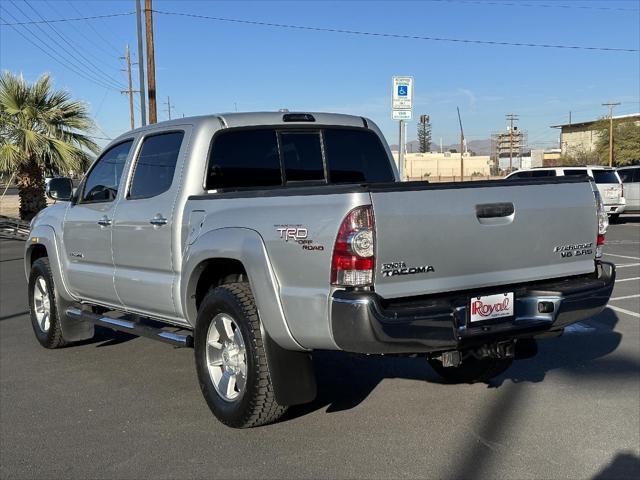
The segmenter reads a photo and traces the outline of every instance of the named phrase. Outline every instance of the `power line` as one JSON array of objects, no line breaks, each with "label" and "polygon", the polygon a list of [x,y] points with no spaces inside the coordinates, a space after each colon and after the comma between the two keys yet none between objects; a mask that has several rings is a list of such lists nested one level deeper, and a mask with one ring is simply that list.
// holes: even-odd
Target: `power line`
[{"label": "power line", "polygon": [[[115,46],[98,31],[92,24],[87,21],[86,23],[97,36],[111,48],[112,48],[114,52],[119,55],[120,54],[120,50]],[[75,11],[80,15],[82,15],[82,13],[76,8],[74,4],[67,0],[67,2],[73,9]],[[134,13],[133,11],[132,14]]]},{"label": "power line", "polygon": [[[44,48],[39,45],[21,31],[15,25],[10,25],[10,27],[31,44],[44,53],[57,63],[83,78],[101,87],[117,91],[119,90],[110,85],[90,77],[83,72],[79,70],[72,64],[63,59],[59,59]],[[28,29],[24,24],[23,28],[47,48],[51,48],[43,40]],[[11,13],[5,10],[5,12],[14,20],[18,20]]]},{"label": "power line", "polygon": [[585,5],[569,4],[551,4],[529,3],[501,2],[472,0],[430,0],[431,2],[448,3],[455,3],[472,4],[505,7],[503,6],[508,6],[532,8],[549,8],[572,9],[594,10],[605,11],[613,11],[636,12],[640,11],[640,10],[631,8]]},{"label": "power line", "polygon": [[135,12],[124,12],[120,13],[110,14],[70,18],[56,19],[51,19],[40,21],[20,21],[16,19],[13,23],[5,22],[0,23],[0,26],[11,26],[30,25],[46,23],[72,22],[77,21],[86,21],[90,20],[111,18],[116,17],[127,16],[135,14]]},{"label": "power line", "polygon": [[[47,23],[46,25],[66,44],[72,49],[85,61],[92,66],[94,70],[103,76],[105,80],[110,82],[117,86],[123,87],[119,80],[115,78],[103,70],[82,53],[82,51],[76,46],[70,43],[66,38],[66,37],[59,33],[57,29],[51,24]],[[39,17],[43,19],[39,12],[26,0],[25,1],[26,5]],[[18,8],[13,1],[11,3],[17,8]]]},{"label": "power line", "polygon": [[[83,41],[95,48],[101,50],[102,53],[112,57],[114,55],[87,35],[78,27],[72,22],[69,22],[69,26],[83,38]],[[53,4],[47,0],[45,2],[59,17],[60,15],[59,11],[55,8]],[[105,65],[110,68],[119,71],[120,69],[111,65]],[[52,23],[50,20],[48,23]]]},{"label": "power line", "polygon": [[548,48],[595,51],[628,52],[636,53],[640,51],[636,49],[605,47],[596,47],[573,45],[508,42],[484,40],[425,36],[360,31],[325,27],[317,27],[298,25],[228,18],[178,12],[172,12],[154,9],[153,12],[162,15],[187,17],[233,23],[271,27],[346,34],[380,37],[419,40],[473,44],[479,44],[497,46],[505,46],[528,47]]}]

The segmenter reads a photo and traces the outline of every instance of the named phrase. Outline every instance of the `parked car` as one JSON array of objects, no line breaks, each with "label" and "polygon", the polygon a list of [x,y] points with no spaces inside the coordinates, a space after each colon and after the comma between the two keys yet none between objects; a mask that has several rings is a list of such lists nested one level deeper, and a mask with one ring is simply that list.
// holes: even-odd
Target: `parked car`
[{"label": "parked car", "polygon": [[538,337],[560,335],[567,325],[598,314],[608,302],[615,279],[615,265],[600,260],[608,220],[597,189],[586,176],[523,180],[430,184],[426,182],[401,183],[389,148],[374,122],[357,116],[317,113],[241,113],[177,119],[126,132],[111,143],[97,159],[74,194],[70,180],[52,178],[47,192],[61,202],[42,211],[33,221],[24,256],[33,331],[43,347],[54,348],[93,337],[95,324],[195,349],[195,363],[202,392],[213,414],[232,428],[256,426],[277,420],[289,406],[314,400],[316,385],[310,352],[317,350],[339,350],[364,354],[422,355],[447,380],[462,382],[484,381],[508,369],[518,347]]},{"label": "parked car", "polygon": [[622,182],[615,169],[609,167],[599,166],[587,166],[583,167],[541,167],[525,170],[519,170],[505,177],[511,180],[529,178],[542,178],[558,176],[577,176],[586,175],[594,180],[602,197],[607,213],[612,221],[616,221],[619,217],[621,213],[625,211],[626,203]]},{"label": "parked car", "polygon": [[621,167],[617,169],[618,174],[623,184],[626,203],[625,212],[640,212],[640,165],[635,166]]}]

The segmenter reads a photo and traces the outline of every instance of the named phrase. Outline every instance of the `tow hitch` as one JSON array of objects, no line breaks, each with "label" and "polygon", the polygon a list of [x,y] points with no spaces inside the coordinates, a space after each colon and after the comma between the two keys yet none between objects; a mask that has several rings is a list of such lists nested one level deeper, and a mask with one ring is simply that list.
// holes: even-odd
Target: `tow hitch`
[{"label": "tow hitch", "polygon": [[515,340],[508,340],[510,341],[495,342],[464,351],[455,350],[451,351],[443,352],[437,356],[433,357],[441,362],[443,367],[457,367],[461,365],[464,359],[472,356],[478,359],[491,358],[498,358],[503,359],[515,357]]}]

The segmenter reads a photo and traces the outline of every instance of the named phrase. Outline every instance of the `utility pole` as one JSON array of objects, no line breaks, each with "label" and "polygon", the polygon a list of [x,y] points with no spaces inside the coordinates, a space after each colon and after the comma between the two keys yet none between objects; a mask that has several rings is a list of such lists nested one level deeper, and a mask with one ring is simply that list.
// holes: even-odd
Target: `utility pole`
[{"label": "utility pole", "polygon": [[146,108],[145,87],[144,64],[143,42],[142,37],[142,30],[141,9],[140,0],[136,0],[137,35],[138,60],[139,80],[140,105],[141,115],[141,125],[145,127],[147,123],[146,116]]},{"label": "utility pole", "polygon": [[147,58],[148,91],[149,107],[149,124],[157,123],[156,94],[155,67],[154,41],[153,34],[152,0],[145,0],[145,22],[146,36]]},{"label": "utility pole", "polygon": [[464,181],[464,155],[463,157],[464,151],[464,136],[460,113],[459,111],[459,107],[457,107],[457,110],[460,128],[460,163],[461,181]]},{"label": "utility pole", "polygon": [[172,107],[176,108],[174,107],[176,106],[172,106],[170,101],[170,97],[168,96],[167,95],[167,100],[168,101],[164,102],[167,107],[165,110],[168,114],[168,119],[170,120],[172,119],[171,112]]},{"label": "utility pole", "polygon": [[619,102],[615,103],[610,102],[608,103],[604,103],[601,105],[609,107],[609,124],[610,122],[609,129],[609,167],[612,167],[613,163],[613,108],[621,104]]},{"label": "utility pole", "polygon": [[509,137],[509,171],[511,174],[513,167],[513,134],[514,128],[513,123],[518,120],[518,115],[510,113],[506,115],[506,119],[510,122]]},{"label": "utility pole", "polygon": [[130,53],[129,44],[127,44],[125,57],[120,57],[121,59],[125,59],[127,64],[128,85],[128,89],[120,92],[123,94],[127,93],[129,97],[130,117],[130,123],[132,131],[135,127],[135,119],[133,97],[133,93],[137,91],[132,90],[132,77],[131,68]]}]

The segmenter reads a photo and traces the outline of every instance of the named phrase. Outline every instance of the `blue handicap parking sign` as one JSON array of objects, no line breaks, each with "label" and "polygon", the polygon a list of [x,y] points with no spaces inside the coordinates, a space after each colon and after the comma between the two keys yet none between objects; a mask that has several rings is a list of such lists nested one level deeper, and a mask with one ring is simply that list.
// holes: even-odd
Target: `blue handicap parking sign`
[{"label": "blue handicap parking sign", "polygon": [[398,85],[398,96],[407,96],[408,94],[408,86],[406,85]]}]

